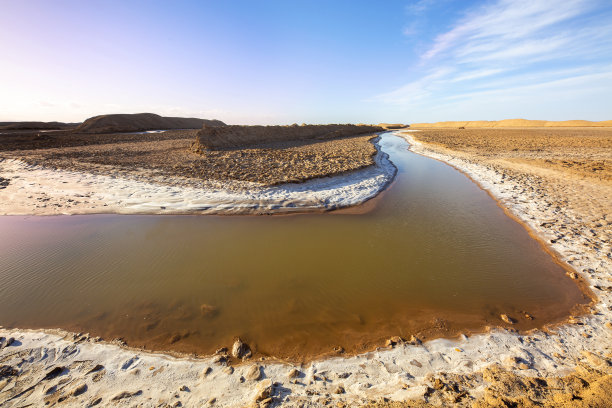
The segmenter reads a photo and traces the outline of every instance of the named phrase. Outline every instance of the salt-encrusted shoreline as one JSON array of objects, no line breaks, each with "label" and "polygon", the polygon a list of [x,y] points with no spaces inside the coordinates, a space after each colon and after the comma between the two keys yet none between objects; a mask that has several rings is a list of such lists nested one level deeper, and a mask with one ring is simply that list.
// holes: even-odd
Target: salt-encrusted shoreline
[{"label": "salt-encrusted shoreline", "polygon": [[315,210],[331,210],[360,204],[376,196],[393,180],[397,170],[375,140],[377,152],[372,166],[344,174],[308,180],[302,183],[294,183],[267,187],[253,182],[234,182],[202,181],[198,188],[180,178],[152,177],[136,174],[132,178],[116,175],[111,167],[105,175],[28,165],[19,159],[5,159],[0,161],[0,174],[9,184],[0,191],[0,215],[66,215],[107,213],[124,214],[247,214],[280,213]]},{"label": "salt-encrusted shoreline", "polygon": [[[610,373],[610,363],[606,359],[612,344],[610,273],[609,243],[601,242],[594,246],[584,246],[582,240],[589,239],[586,234],[568,239],[561,238],[544,225],[551,222],[580,223],[580,216],[570,211],[551,209],[545,198],[524,184],[528,179],[514,180],[502,170],[426,146],[403,134],[414,152],[449,163],[467,174],[496,197],[510,211],[544,239],[554,236],[553,249],[584,277],[598,298],[594,306],[595,313],[572,319],[570,323],[544,331],[538,330],[525,334],[499,329],[455,340],[439,339],[422,344],[403,344],[348,358],[337,357],[310,363],[298,368],[281,362],[245,362],[232,370],[215,361],[215,357],[201,359],[177,358],[124,348],[116,345],[40,331],[0,330],[0,336],[17,340],[0,351],[0,364],[15,367],[15,375],[0,380],[0,405],[19,406],[29,403],[40,404],[44,397],[53,402],[63,397],[65,404],[79,406],[98,401],[104,406],[118,396],[121,403],[146,406],[165,404],[172,406],[179,400],[183,406],[201,406],[207,403],[216,406],[238,407],[256,403],[263,405],[274,403],[284,406],[320,406],[327,402],[351,405],[385,397],[394,400],[421,399],[432,394],[437,387],[433,377],[456,374],[463,375],[464,381],[456,391],[439,388],[451,398],[446,402],[466,404],[483,395],[488,379],[483,373],[487,367],[498,365],[519,375],[549,377],[566,375],[583,364]],[[257,363],[262,377],[258,380],[249,379],[249,372]],[[55,367],[59,376],[44,380]],[[288,376],[293,369],[300,371],[294,379]],[[105,368],[89,372],[99,364]]]}]

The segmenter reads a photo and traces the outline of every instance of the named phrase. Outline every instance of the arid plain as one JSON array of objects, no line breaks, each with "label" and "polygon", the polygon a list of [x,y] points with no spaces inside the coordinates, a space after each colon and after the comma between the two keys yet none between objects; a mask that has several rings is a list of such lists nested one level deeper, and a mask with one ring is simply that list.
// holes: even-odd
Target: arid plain
[{"label": "arid plain", "polygon": [[[612,224],[610,217],[612,197],[612,129],[604,127],[473,127],[453,123],[453,127],[414,126],[396,132],[408,141],[413,152],[445,162],[458,169],[487,191],[511,217],[515,218],[567,268],[567,273],[593,300],[585,314],[568,317],[563,323],[519,333],[503,320],[485,333],[423,343],[417,338],[393,338],[369,354],[329,358],[299,366],[273,361],[251,361],[236,364],[241,350],[220,350],[217,355],[201,359],[168,357],[79,334],[2,328],[0,401],[15,407],[18,402],[155,404],[200,403],[222,406],[267,405],[310,406],[443,406],[448,405],[485,407],[508,406],[605,406],[612,392],[610,287]],[[216,187],[243,191],[246,183],[257,183],[265,187],[339,177],[380,177],[373,188],[350,203],[355,206],[379,194],[394,175],[385,169],[375,137],[381,130],[365,135],[317,140],[297,140],[235,149],[195,151],[193,145],[197,130],[173,130],[161,133],[63,134],[48,136],[35,132],[2,147],[0,174],[2,178],[3,213],[73,214],[105,212],[103,195],[88,203],[85,197],[75,198],[69,189],[44,196],[45,188],[62,179],[64,184],[101,183],[97,177],[151,182],[180,188],[202,188],[202,179]],[[22,192],[11,190],[24,180],[41,184],[40,196],[28,193],[28,184],[19,185]],[[158,213],[145,207],[138,207],[136,213]],[[228,391],[239,386],[240,396]]]}]

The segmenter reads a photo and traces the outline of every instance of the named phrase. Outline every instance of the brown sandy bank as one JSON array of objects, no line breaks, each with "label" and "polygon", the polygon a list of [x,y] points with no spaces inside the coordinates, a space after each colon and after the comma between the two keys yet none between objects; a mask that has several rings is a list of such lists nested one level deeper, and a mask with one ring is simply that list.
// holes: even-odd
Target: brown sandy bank
[{"label": "brown sandy bank", "polygon": [[209,126],[205,124],[198,132],[194,148],[198,153],[208,149],[244,148],[267,143],[279,143],[299,141],[331,140],[340,138],[368,134],[383,131],[382,127],[377,126],[344,124],[311,125],[269,126],[241,126],[237,125],[227,126]]}]

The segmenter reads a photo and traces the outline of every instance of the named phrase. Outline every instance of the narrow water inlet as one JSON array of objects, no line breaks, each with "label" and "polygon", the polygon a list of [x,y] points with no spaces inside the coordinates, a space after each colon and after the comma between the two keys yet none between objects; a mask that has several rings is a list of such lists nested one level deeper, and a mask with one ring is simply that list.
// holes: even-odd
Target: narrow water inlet
[{"label": "narrow water inlet", "polygon": [[293,359],[308,359],[341,347],[348,352],[366,351],[392,335],[430,337],[480,330],[489,325],[504,325],[499,317],[503,312],[517,320],[514,328],[527,329],[564,319],[575,306],[589,301],[560,266],[520,224],[508,217],[490,196],[460,172],[440,162],[410,152],[404,139],[385,133],[379,143],[399,170],[396,179],[368,214],[318,213],[277,217],[255,216],[137,216],[115,215],[37,217],[0,216],[0,249],[0,324],[9,327],[60,328],[100,335],[107,339],[122,337],[131,345],[157,350],[206,353],[230,344],[236,335],[246,339],[261,354]]}]

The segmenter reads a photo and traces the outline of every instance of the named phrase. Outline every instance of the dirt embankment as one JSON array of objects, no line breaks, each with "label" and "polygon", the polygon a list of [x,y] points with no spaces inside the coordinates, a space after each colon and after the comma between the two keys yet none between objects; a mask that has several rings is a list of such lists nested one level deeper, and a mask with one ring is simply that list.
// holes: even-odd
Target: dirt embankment
[{"label": "dirt embankment", "polygon": [[257,182],[267,186],[290,182],[302,182],[310,179],[335,175],[361,169],[373,165],[377,149],[371,141],[372,135],[326,140],[316,140],[265,144],[241,149],[219,150],[203,150],[198,154],[190,150],[196,130],[174,130],[159,133],[141,134],[74,134],[56,135],[44,134],[40,137],[24,137],[4,139],[0,147],[0,158],[18,159],[30,164],[107,175],[111,173],[127,177],[147,171],[170,178],[179,177],[196,183],[202,180],[235,181]]},{"label": "dirt embankment", "polygon": [[218,120],[211,120],[195,118],[164,117],[151,113],[141,113],[139,114],[121,114],[101,115],[90,118],[86,120],[74,130],[77,133],[107,133],[134,132],[151,130],[186,129],[198,129],[205,125],[210,127],[225,126],[225,123]]},{"label": "dirt embankment", "polygon": [[612,120],[608,121],[595,122],[583,120],[553,121],[517,119],[508,119],[497,121],[448,121],[432,123],[414,123],[410,125],[413,128],[468,128],[523,127],[612,127]]},{"label": "dirt embankment", "polygon": [[327,140],[378,132],[383,131],[383,127],[366,125],[338,124],[328,125],[254,126],[233,126],[215,127],[204,125],[198,133],[194,147],[196,151],[235,148],[242,148],[260,144],[282,142],[316,140]]}]

